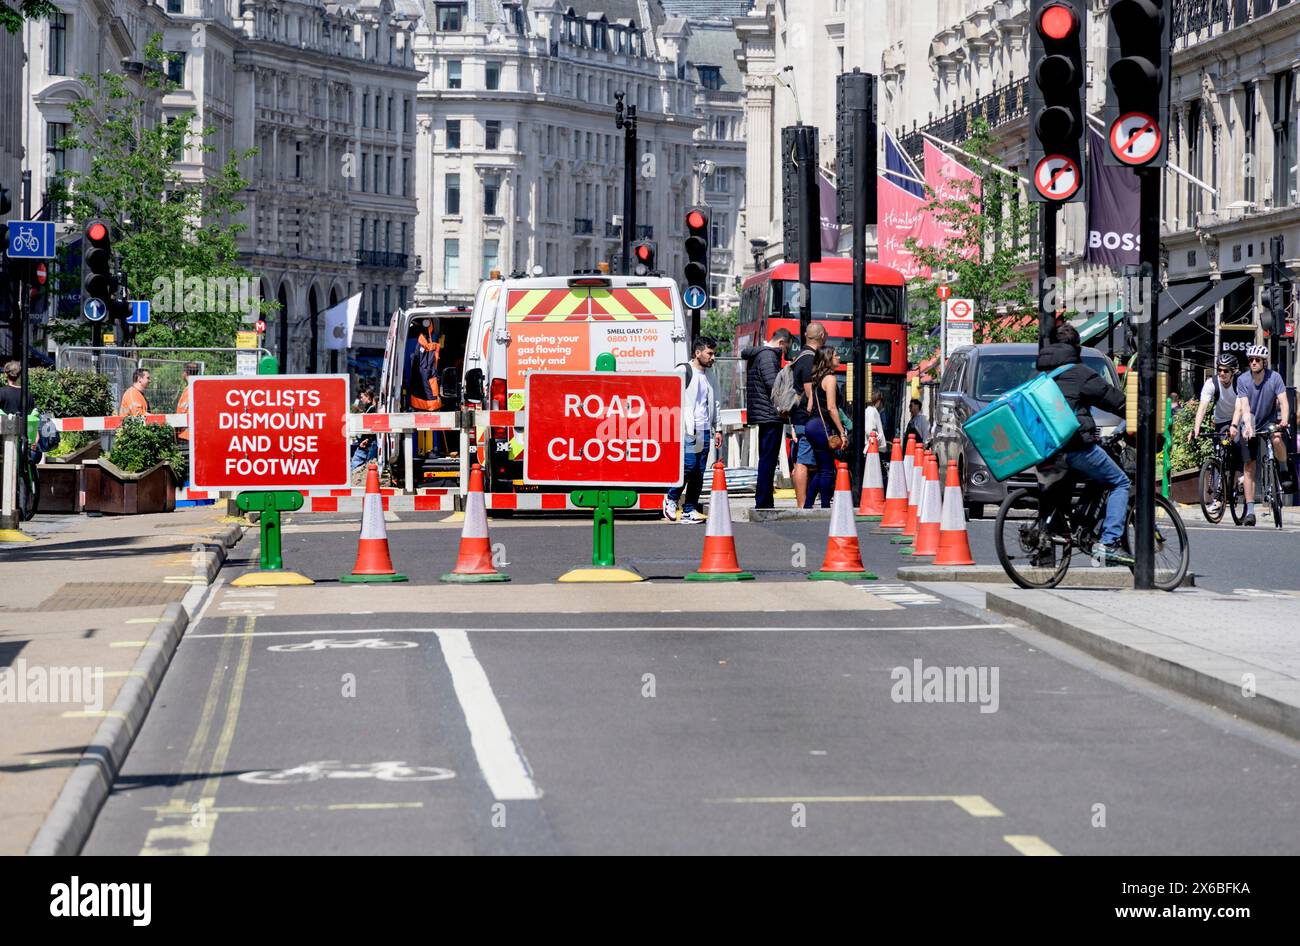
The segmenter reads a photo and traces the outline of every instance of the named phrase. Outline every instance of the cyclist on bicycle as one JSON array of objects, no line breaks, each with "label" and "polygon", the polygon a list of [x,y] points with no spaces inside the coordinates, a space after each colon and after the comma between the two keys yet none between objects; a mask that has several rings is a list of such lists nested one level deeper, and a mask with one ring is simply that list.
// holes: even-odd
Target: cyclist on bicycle
[{"label": "cyclist on bicycle", "polygon": [[1070,470],[1109,488],[1103,527],[1099,543],[1090,551],[1101,565],[1133,566],[1135,560],[1119,546],[1128,509],[1130,481],[1127,475],[1098,444],[1098,433],[1090,408],[1096,407],[1121,417],[1125,416],[1126,400],[1124,393],[1082,363],[1080,338],[1076,329],[1067,324],[1058,326],[1056,333],[1057,342],[1044,347],[1039,354],[1036,368],[1044,373],[1066,365],[1072,366],[1056,377],[1056,383],[1079,421],[1079,429],[1055,457],[1063,459]]},{"label": "cyclist on bicycle", "polygon": [[[1224,351],[1218,356],[1215,377],[1207,378],[1201,390],[1200,399],[1189,442],[1200,437],[1202,424],[1212,402],[1214,406],[1212,416],[1216,440],[1222,440],[1229,432],[1236,409],[1236,386],[1238,363],[1236,355]],[[1235,464],[1224,471],[1227,478],[1235,474]],[[1236,451],[1229,451],[1228,456],[1230,461]]]},{"label": "cyclist on bicycle", "polygon": [[1284,492],[1291,492],[1294,488],[1288,470],[1285,431],[1289,421],[1289,405],[1284,382],[1279,374],[1267,367],[1268,349],[1262,345],[1253,345],[1247,349],[1247,360],[1251,370],[1237,378],[1235,411],[1230,430],[1235,440],[1240,436],[1241,456],[1244,467],[1244,489],[1247,500],[1244,526],[1255,526],[1255,474],[1259,448],[1256,432],[1272,424],[1275,428],[1272,433],[1272,443],[1278,471],[1278,480]]}]

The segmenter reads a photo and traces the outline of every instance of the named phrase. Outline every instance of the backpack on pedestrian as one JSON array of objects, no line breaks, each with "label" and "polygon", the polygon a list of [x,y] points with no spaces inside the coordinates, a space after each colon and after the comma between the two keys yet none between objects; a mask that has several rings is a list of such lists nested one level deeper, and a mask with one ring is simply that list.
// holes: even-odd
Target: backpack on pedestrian
[{"label": "backpack on pedestrian", "polygon": [[793,369],[799,358],[812,351],[807,350],[780,369],[774,382],[771,393],[771,401],[774,409],[783,420],[787,419],[790,412],[798,402],[800,393],[796,391],[793,379]]}]

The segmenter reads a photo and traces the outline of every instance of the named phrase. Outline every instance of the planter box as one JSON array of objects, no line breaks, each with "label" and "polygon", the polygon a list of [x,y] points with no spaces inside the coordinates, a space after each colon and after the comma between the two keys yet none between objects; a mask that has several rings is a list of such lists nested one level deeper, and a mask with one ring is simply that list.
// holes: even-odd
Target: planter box
[{"label": "planter box", "polygon": [[79,463],[56,463],[41,463],[38,468],[40,497],[39,510],[44,513],[78,513],[82,511],[82,488],[83,466]]},{"label": "planter box", "polygon": [[113,515],[123,515],[168,512],[175,510],[175,495],[177,482],[171,467],[164,462],[139,473],[129,473],[121,470],[105,458],[85,462],[83,469],[85,488],[85,511]]},{"label": "planter box", "polygon": [[1177,503],[1195,504],[1199,503],[1199,469],[1190,469],[1170,473],[1170,500]]}]

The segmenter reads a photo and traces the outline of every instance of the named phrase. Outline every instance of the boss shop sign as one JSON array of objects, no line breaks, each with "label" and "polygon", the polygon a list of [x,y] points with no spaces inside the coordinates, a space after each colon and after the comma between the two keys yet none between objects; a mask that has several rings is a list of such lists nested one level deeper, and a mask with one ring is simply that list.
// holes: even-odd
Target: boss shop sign
[{"label": "boss shop sign", "polygon": [[225,490],[316,489],[348,486],[348,439],[346,433],[348,379],[346,375],[279,375],[246,377],[234,376],[196,377],[190,380],[191,486],[197,489]]},{"label": "boss shop sign", "polygon": [[682,421],[683,379],[675,373],[622,374],[607,372],[529,373],[527,381],[527,415],[524,482],[539,485],[577,485],[621,487],[665,487],[679,485],[683,476],[683,448]]}]

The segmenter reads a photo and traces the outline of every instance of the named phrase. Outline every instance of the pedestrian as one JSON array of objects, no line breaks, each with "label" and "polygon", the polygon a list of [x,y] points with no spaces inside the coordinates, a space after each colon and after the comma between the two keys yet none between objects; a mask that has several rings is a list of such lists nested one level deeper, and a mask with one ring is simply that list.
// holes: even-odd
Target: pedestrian
[{"label": "pedestrian", "polygon": [[920,399],[912,398],[909,403],[910,420],[903,436],[905,441],[908,435],[915,434],[918,443],[924,446],[929,438],[929,420],[922,412]]},{"label": "pedestrian", "polygon": [[417,348],[411,359],[408,386],[411,409],[418,412],[433,412],[441,410],[442,404],[440,393],[438,375],[440,353],[443,339],[438,335],[438,328],[434,319],[425,319],[417,344]]},{"label": "pedestrian", "polygon": [[[188,415],[190,395],[189,382],[190,378],[197,376],[200,372],[200,366],[196,363],[187,363],[182,369],[182,388],[175,409],[175,413]],[[189,426],[179,429],[178,438],[183,442],[188,443],[191,435]]]},{"label": "pedestrian", "polygon": [[1289,469],[1286,432],[1289,422],[1289,405],[1285,385],[1280,374],[1267,366],[1268,348],[1262,345],[1252,345],[1247,350],[1248,371],[1238,376],[1236,384],[1236,405],[1230,430],[1233,437],[1240,440],[1240,457],[1243,465],[1246,514],[1241,524],[1252,527],[1256,525],[1255,506],[1256,463],[1261,453],[1259,434],[1270,425],[1274,428],[1271,435],[1279,484],[1283,493],[1293,492],[1294,488]]},{"label": "pedestrian", "polygon": [[883,453],[884,448],[883,444],[888,444],[892,438],[887,433],[895,429],[892,420],[892,414],[886,405],[883,393],[878,389],[873,392],[872,399],[872,404],[878,412],[881,420],[881,425],[886,434],[882,442],[881,449]]},{"label": "pedestrian", "polygon": [[[377,457],[377,437],[371,433],[360,437],[354,442],[354,447],[350,463],[350,475],[359,468],[363,468]],[[358,397],[352,408],[354,413],[365,414],[374,413],[376,406],[373,389],[368,384],[359,390]]]},{"label": "pedestrian", "polygon": [[148,369],[138,368],[133,373],[132,384],[123,394],[118,411],[119,416],[143,416],[150,413],[150,408],[145,392],[150,382],[150,373]]},{"label": "pedestrian", "polygon": [[809,484],[803,508],[812,508],[816,499],[820,494],[823,508],[829,508],[832,503],[835,479],[835,457],[849,441],[839,413],[837,370],[839,366],[838,350],[831,348],[818,349],[814,363],[808,406],[809,418],[805,428],[805,434],[815,455],[816,472]]},{"label": "pedestrian", "polygon": [[765,344],[745,348],[740,354],[746,363],[746,424],[759,427],[757,477],[755,489],[755,509],[774,508],[774,479],[784,426],[784,422],[772,403],[771,395],[774,383],[794,338],[788,329],[779,328]]},{"label": "pedestrian", "polygon": [[19,361],[14,360],[6,363],[3,369],[5,383],[0,389],[0,413],[27,415],[34,408],[34,400],[30,391],[28,393],[26,412],[21,409],[21,366]]},{"label": "pedestrian", "polygon": [[879,392],[874,392],[871,401],[864,410],[864,455],[870,451],[870,436],[873,431],[876,435],[878,450],[884,451],[887,440],[881,412],[883,400]]},{"label": "pedestrian", "polygon": [[721,437],[718,430],[717,393],[711,370],[716,356],[716,344],[711,338],[697,337],[692,344],[692,359],[686,367],[688,374],[682,413],[682,424],[684,447],[684,485],[668,489],[663,506],[663,517],[671,522],[678,519],[678,501],[683,498],[680,522],[694,525],[707,520],[698,508],[710,446],[719,446]]},{"label": "pedestrian", "polygon": [[823,323],[813,321],[808,324],[805,334],[804,348],[797,354],[792,366],[792,378],[794,390],[799,396],[790,412],[789,418],[796,440],[794,463],[791,470],[791,478],[795,490],[797,506],[803,506],[807,492],[810,466],[815,465],[815,455],[812,444],[805,440],[805,426],[809,416],[806,406],[811,403],[813,365],[816,354],[825,344],[827,333]]}]

